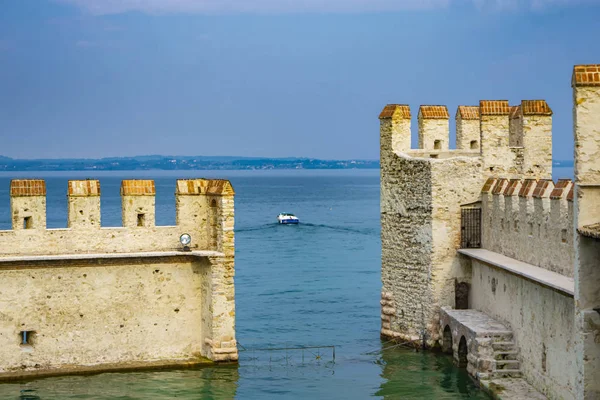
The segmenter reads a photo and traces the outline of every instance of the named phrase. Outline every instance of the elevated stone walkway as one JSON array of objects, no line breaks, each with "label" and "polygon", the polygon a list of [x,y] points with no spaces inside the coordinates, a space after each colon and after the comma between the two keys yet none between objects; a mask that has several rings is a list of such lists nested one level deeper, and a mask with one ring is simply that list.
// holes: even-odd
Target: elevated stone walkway
[{"label": "elevated stone walkway", "polygon": [[[472,310],[457,310],[442,308],[440,315],[440,320],[442,343],[442,347],[445,352],[451,353],[459,366],[466,367],[469,374],[482,383],[483,387],[494,393],[496,397],[501,398],[546,399],[523,379],[520,366],[518,349],[513,339],[513,333],[509,328],[480,311]],[[521,393],[523,397],[514,397]]]}]

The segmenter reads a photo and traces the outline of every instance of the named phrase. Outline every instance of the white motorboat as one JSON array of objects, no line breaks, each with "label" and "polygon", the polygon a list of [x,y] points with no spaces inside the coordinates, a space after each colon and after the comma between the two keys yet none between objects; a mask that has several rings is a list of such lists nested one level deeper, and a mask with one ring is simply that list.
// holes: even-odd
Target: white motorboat
[{"label": "white motorboat", "polygon": [[289,213],[280,213],[277,218],[279,223],[282,224],[297,224],[299,223],[299,219],[293,214]]}]

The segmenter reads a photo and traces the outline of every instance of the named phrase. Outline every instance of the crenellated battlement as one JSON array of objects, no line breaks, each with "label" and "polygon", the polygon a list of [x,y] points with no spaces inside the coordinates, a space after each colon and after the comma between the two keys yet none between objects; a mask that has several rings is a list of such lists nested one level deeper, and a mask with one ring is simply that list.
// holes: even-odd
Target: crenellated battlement
[{"label": "crenellated battlement", "polygon": [[500,254],[568,276],[573,277],[573,199],[574,183],[569,179],[560,179],[556,183],[548,179],[523,179],[489,178],[482,188],[482,247]]},{"label": "crenellated battlement", "polygon": [[101,227],[101,189],[99,180],[72,180],[68,182],[67,193],[68,216],[66,229],[46,229],[46,186],[44,180],[11,180],[10,199],[12,230],[0,231],[0,241],[3,245],[0,250],[0,255],[18,255],[139,252],[152,251],[167,251],[180,249],[179,236],[183,233],[189,233],[192,237],[190,249],[233,252],[233,203],[234,191],[229,181],[201,179],[178,180],[175,187],[176,211],[176,226],[155,226],[155,185],[153,180],[125,180],[121,182],[122,214],[123,227]]},{"label": "crenellated battlement", "polygon": [[408,105],[394,104],[386,105],[380,115],[382,152],[386,147],[396,153],[401,153],[417,158],[443,159],[464,156],[481,158],[483,173],[488,176],[514,175],[547,178],[551,176],[552,164],[552,142],[551,138],[552,120],[552,111],[544,100],[523,100],[519,106],[510,106],[508,100],[481,100],[478,106],[459,106],[455,114],[456,124],[456,149],[449,149],[449,113],[446,105],[421,105],[418,114],[418,149],[411,149],[411,111]]},{"label": "crenellated battlement", "polygon": [[[478,348],[467,341],[467,361],[475,378],[483,381],[496,373],[480,373],[470,364],[476,359],[479,366],[491,365],[512,377],[515,372],[549,398],[600,398],[600,345],[597,339],[600,332],[600,153],[600,64],[574,66],[571,82],[573,93],[574,179],[552,180],[552,110],[546,101],[534,99],[512,105],[506,100],[481,100],[478,105],[459,106],[456,112],[456,150],[446,148],[448,129],[447,107],[443,106],[422,106],[419,110],[419,149],[410,149],[411,113],[408,105],[388,105],[380,115],[382,284],[381,335],[386,338],[434,346],[439,338],[448,351],[452,347],[455,357],[461,345],[447,340],[457,336],[452,326],[446,327],[441,308],[449,307],[465,318],[485,314],[511,329],[511,342],[503,343],[501,358],[477,359]],[[518,360],[504,358],[504,346],[514,343],[519,350]]]},{"label": "crenellated battlement", "polygon": [[[16,180],[10,183],[11,230],[0,231],[0,315],[4,317],[0,329],[0,379],[49,374],[153,367],[202,365],[213,362],[235,362],[239,357],[235,338],[234,191],[229,181],[202,179],[177,180],[175,186],[176,226],[155,226],[155,184],[153,180],[123,180],[120,187],[123,227],[103,227],[101,223],[101,184],[99,180],[69,180],[66,190],[68,210],[67,229],[46,229],[46,182],[36,179]],[[191,236],[191,243],[184,248],[179,239],[184,232]]]}]

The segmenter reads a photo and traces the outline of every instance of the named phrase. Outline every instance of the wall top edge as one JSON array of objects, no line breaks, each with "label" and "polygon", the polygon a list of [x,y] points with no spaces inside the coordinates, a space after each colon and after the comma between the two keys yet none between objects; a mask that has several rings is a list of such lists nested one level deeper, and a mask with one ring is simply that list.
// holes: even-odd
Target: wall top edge
[{"label": "wall top edge", "polygon": [[225,255],[221,252],[204,250],[197,250],[195,251],[168,251],[146,252],[114,253],[93,253],[49,255],[23,256],[0,256],[0,265],[3,263],[28,262],[46,262],[72,260],[87,260],[110,259],[145,258],[172,257],[178,257],[183,256],[203,258],[206,257],[221,257]]}]

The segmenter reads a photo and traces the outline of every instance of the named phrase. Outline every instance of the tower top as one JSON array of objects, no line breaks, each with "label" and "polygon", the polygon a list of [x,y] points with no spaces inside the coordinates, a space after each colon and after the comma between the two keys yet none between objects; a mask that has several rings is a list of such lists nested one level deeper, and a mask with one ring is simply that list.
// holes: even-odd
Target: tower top
[{"label": "tower top", "polygon": [[410,106],[403,104],[387,104],[384,108],[380,114],[378,119],[387,119],[395,117],[406,119],[410,119],[411,117]]},{"label": "tower top", "polygon": [[521,106],[523,115],[544,115],[551,116],[553,113],[551,109],[545,100],[522,100]]},{"label": "tower top", "polygon": [[419,116],[424,119],[449,119],[449,115],[447,107],[444,105],[421,105],[419,111]]},{"label": "tower top", "polygon": [[483,117],[483,115],[510,115],[510,108],[508,100],[480,100],[480,113]]},{"label": "tower top", "polygon": [[46,185],[44,180],[30,179],[24,180],[20,180],[16,179],[11,181],[10,190],[10,195],[13,197],[38,196],[46,196]]},{"label": "tower top", "polygon": [[456,117],[454,118],[459,118],[459,115],[462,120],[479,120],[480,118],[479,106],[459,106],[457,110]]},{"label": "tower top", "polygon": [[591,64],[589,65],[577,65],[574,67],[572,79],[572,87],[596,86],[600,86],[600,64]]}]

